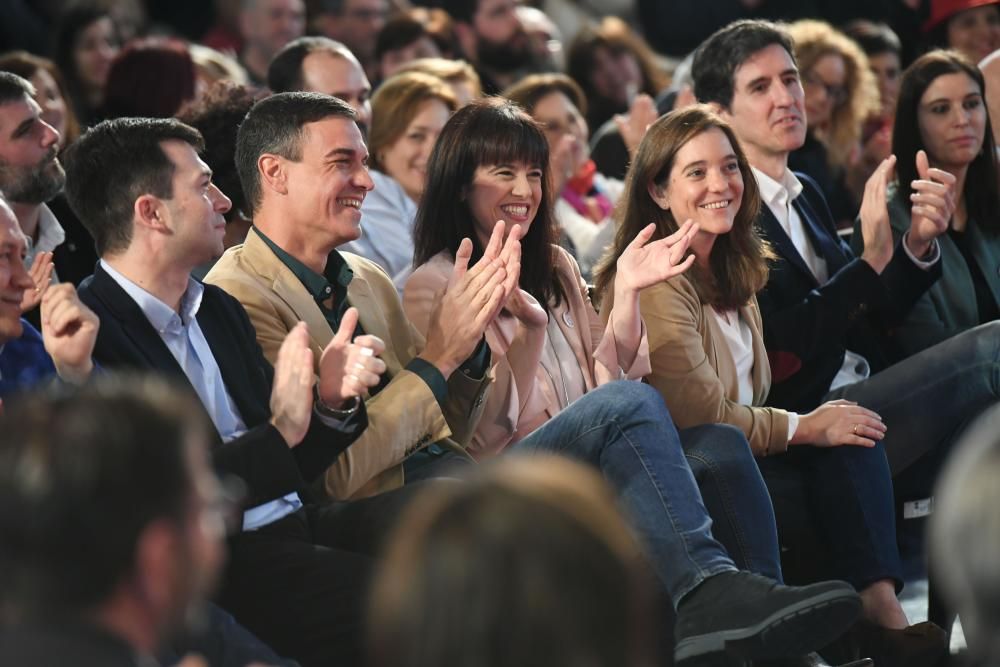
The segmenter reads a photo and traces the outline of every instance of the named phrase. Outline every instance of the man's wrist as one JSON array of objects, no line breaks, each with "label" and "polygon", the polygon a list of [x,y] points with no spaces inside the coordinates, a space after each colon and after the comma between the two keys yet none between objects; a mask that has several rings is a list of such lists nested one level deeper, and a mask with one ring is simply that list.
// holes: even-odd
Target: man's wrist
[{"label": "man's wrist", "polygon": [[84,384],[89,378],[94,369],[94,365],[92,359],[88,359],[84,364],[78,365],[69,365],[61,364],[53,360],[57,373],[61,380],[68,383],[77,385]]},{"label": "man's wrist", "polygon": [[910,253],[916,258],[922,260],[929,256],[933,247],[933,240],[926,241],[922,241],[915,239],[913,234],[911,233],[907,235],[905,242]]},{"label": "man's wrist", "polygon": [[314,403],[314,410],[320,416],[343,421],[349,418],[356,413],[359,408],[361,402],[359,397],[355,396],[345,401],[338,407],[331,406],[320,397],[318,395]]}]

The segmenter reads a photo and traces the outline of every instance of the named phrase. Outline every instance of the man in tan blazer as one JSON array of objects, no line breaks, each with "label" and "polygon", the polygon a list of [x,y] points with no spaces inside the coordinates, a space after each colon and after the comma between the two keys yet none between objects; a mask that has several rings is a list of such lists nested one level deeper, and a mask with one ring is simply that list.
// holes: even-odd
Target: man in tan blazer
[{"label": "man in tan blazer", "polygon": [[368,496],[403,484],[403,461],[428,445],[460,452],[475,429],[489,383],[489,351],[483,340],[484,329],[498,308],[505,274],[502,261],[483,261],[454,277],[455,281],[439,305],[425,340],[405,318],[392,281],[377,265],[363,258],[334,250],[361,235],[360,203],[373,185],[366,168],[367,152],[351,108],[336,98],[312,93],[280,93],[257,104],[240,127],[235,158],[254,223],[245,243],[228,250],[206,277],[206,282],[222,287],[242,303],[250,317],[265,355],[273,361],[284,335],[299,321],[307,321],[316,365],[349,305],[359,310],[358,332],[380,337],[385,343],[383,358],[387,371],[366,402],[370,427],[327,471],[323,485],[326,494],[335,498]]}]

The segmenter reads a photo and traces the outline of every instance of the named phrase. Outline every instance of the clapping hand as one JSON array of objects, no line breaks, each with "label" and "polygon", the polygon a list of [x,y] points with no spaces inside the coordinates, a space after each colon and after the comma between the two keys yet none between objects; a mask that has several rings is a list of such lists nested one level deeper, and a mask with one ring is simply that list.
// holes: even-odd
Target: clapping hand
[{"label": "clapping hand", "polygon": [[431,316],[422,357],[437,367],[447,379],[455,369],[471,355],[482,338],[486,328],[498,313],[511,284],[502,256],[504,248],[504,223],[497,222],[483,256],[475,265],[469,267],[473,247],[469,238],[463,239],[455,255],[455,264],[443,297]]},{"label": "clapping hand", "polygon": [[36,255],[29,270],[29,274],[35,285],[34,289],[25,290],[20,307],[22,314],[30,311],[39,306],[46,291],[50,284],[54,268],[52,252],[41,252]]},{"label": "clapping hand", "polygon": [[916,165],[919,178],[911,183],[913,191],[911,195],[911,222],[910,231],[906,239],[908,249],[916,257],[920,258],[927,255],[933,242],[938,236],[947,231],[956,206],[956,194],[954,190],[956,179],[954,175],[940,169],[930,167],[925,151],[919,150],[916,156]]},{"label": "clapping hand", "polygon": [[643,289],[685,272],[695,262],[695,255],[684,256],[700,227],[691,220],[688,220],[674,233],[664,238],[649,243],[656,228],[655,224],[649,224],[639,232],[617,260],[616,290],[622,289],[637,293]]},{"label": "clapping hand", "polygon": [[650,125],[658,119],[658,112],[654,101],[648,94],[639,94],[634,98],[627,114],[617,114],[613,118],[630,156],[634,157],[643,138]]},{"label": "clapping hand", "polygon": [[359,316],[356,308],[350,307],[344,314],[337,332],[320,357],[318,394],[324,404],[332,408],[339,408],[344,402],[357,397],[363,397],[370,388],[378,385],[380,376],[386,369],[385,363],[377,356],[384,352],[385,344],[379,337],[371,335],[360,335],[352,340]]},{"label": "clapping hand", "polygon": [[41,300],[41,321],[44,346],[51,358],[60,377],[65,381],[78,384],[87,380],[93,368],[92,356],[99,327],[99,318],[80,301],[73,285],[65,283],[51,286],[44,291]]},{"label": "clapping hand", "polygon": [[889,217],[887,201],[887,191],[896,162],[896,155],[891,155],[883,160],[866,182],[863,199],[860,210],[861,230],[864,247],[862,257],[877,273],[881,273],[891,260],[893,253],[893,240]]},{"label": "clapping hand", "polygon": [[280,433],[289,447],[294,448],[303,440],[308,430],[312,414],[314,377],[313,364],[313,354],[309,344],[307,324],[300,322],[286,335],[279,349],[275,363],[270,406],[272,416],[270,422]]}]

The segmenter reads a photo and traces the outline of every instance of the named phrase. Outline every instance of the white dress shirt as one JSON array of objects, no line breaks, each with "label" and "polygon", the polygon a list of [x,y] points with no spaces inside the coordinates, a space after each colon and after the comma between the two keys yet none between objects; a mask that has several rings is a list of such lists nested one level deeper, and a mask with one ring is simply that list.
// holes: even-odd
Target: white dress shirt
[{"label": "white dress shirt", "polygon": [[[752,331],[738,310],[729,310],[721,312],[714,308],[708,308],[719,326],[728,349],[734,362],[738,383],[738,402],[743,405],[753,406],[753,386],[752,371],[756,361],[753,349],[753,342]],[[789,442],[797,429],[799,419],[799,414],[789,412],[787,439]]]}]

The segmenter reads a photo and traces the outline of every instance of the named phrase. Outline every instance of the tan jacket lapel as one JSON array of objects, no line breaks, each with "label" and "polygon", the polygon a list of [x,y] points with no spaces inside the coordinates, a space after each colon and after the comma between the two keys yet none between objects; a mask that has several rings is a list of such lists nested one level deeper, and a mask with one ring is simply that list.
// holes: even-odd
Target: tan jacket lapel
[{"label": "tan jacket lapel", "polygon": [[319,307],[301,282],[291,271],[274,253],[252,228],[243,247],[243,258],[245,265],[253,270],[264,280],[269,282],[274,292],[300,320],[307,324],[314,353],[321,352],[333,337],[333,332]]}]

